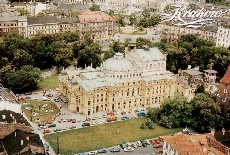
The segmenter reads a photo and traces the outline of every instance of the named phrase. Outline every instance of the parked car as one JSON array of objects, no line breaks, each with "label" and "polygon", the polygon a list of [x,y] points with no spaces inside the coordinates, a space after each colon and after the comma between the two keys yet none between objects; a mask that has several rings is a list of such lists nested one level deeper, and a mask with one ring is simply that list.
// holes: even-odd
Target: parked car
[{"label": "parked car", "polygon": [[62,122],[63,118],[61,118],[57,121],[60,123]]},{"label": "parked car", "polygon": [[45,151],[49,151],[49,146],[46,142],[44,145]]},{"label": "parked car", "polygon": [[142,116],[146,116],[146,113],[144,112],[138,112],[137,115],[138,117]]},{"label": "parked car", "polygon": [[52,124],[48,125],[48,128],[55,127],[56,127],[56,124]]},{"label": "parked car", "polygon": [[98,153],[106,153],[107,151],[107,150],[103,148],[104,149],[100,149],[99,148]]},{"label": "parked car", "polygon": [[134,148],[137,148],[138,147],[136,143],[135,142],[131,142],[131,146]]},{"label": "parked car", "polygon": [[153,147],[156,148],[160,148],[164,146],[161,144],[154,144]]},{"label": "parked car", "polygon": [[104,115],[101,117],[105,118],[108,118],[108,115]]},{"label": "parked car", "polygon": [[139,141],[137,141],[136,144],[139,148],[140,147],[142,146],[142,143]]},{"label": "parked car", "polygon": [[25,100],[26,99],[31,99],[31,97],[30,96],[26,96]]},{"label": "parked car", "polygon": [[157,153],[155,154],[163,154],[163,150],[159,150],[155,152]]},{"label": "parked car", "polygon": [[43,134],[47,133],[51,133],[52,131],[48,129],[44,129],[46,130],[43,130]]},{"label": "parked car", "polygon": [[112,116],[116,115],[112,112],[107,112],[107,115]]},{"label": "parked car", "polygon": [[70,126],[69,129],[73,129],[77,127],[75,126]]},{"label": "parked car", "polygon": [[88,152],[88,155],[93,155],[97,154],[97,151],[92,151]]},{"label": "parked car", "polygon": [[105,123],[105,121],[103,120],[99,120],[98,123],[101,124]]},{"label": "parked car", "polygon": [[141,142],[143,147],[146,147],[148,145],[147,141],[143,140],[139,141]]},{"label": "parked car", "polygon": [[76,123],[76,119],[72,119],[71,121],[72,123]]},{"label": "parked car", "polygon": [[130,152],[134,150],[135,149],[131,147],[128,147],[124,148],[125,153],[126,152]]},{"label": "parked car", "polygon": [[109,150],[112,152],[120,152],[120,149],[116,147],[112,148]]},{"label": "parked car", "polygon": [[54,129],[54,132],[57,132],[63,130],[60,128],[56,128],[58,129]]},{"label": "parked car", "polygon": [[68,120],[67,119],[63,119],[62,123],[63,122],[68,122]]},{"label": "parked car", "polygon": [[82,127],[89,126],[90,126],[90,123],[84,123],[83,122]]},{"label": "parked car", "polygon": [[55,98],[54,101],[55,102],[59,102],[59,99]]},{"label": "parked car", "polygon": [[76,154],[79,155],[87,155],[84,153],[78,153],[80,154]]},{"label": "parked car", "polygon": [[126,144],[120,144],[120,146],[122,149],[126,148]]},{"label": "parked car", "polygon": [[128,116],[124,116],[120,119],[123,120],[128,120],[130,118]]},{"label": "parked car", "polygon": [[122,115],[126,114],[126,112],[124,111],[122,111],[121,114]]},{"label": "parked car", "polygon": [[135,113],[141,112],[138,110],[134,110]]}]

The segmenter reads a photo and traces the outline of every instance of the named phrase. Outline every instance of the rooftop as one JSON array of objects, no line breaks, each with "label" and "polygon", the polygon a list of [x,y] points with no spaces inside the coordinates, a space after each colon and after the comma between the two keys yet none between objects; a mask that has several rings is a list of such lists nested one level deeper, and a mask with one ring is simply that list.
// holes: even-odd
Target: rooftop
[{"label": "rooftop", "polygon": [[78,16],[81,23],[84,22],[98,22],[111,21],[115,21],[115,17],[109,16],[109,15],[105,13],[100,11],[95,11],[85,10],[79,15]]},{"label": "rooftop", "polygon": [[8,102],[19,104],[19,103],[13,93],[6,88],[0,86],[0,101],[10,101]]},{"label": "rooftop", "polygon": [[203,73],[198,70],[194,69],[187,69],[185,70],[181,70],[181,71],[186,73],[190,75],[194,75],[192,76],[197,75],[202,75]]},{"label": "rooftop", "polygon": [[209,153],[207,152],[212,152],[218,155],[224,155],[224,153],[219,151],[216,149],[212,147],[209,147],[209,145],[207,141],[207,136],[213,136],[210,134],[200,134],[192,135],[182,134],[178,134],[173,136],[168,136],[164,138],[164,142],[165,141],[174,149],[181,155],[206,155]]},{"label": "rooftop", "polygon": [[42,17],[29,17],[27,18],[28,24],[29,25],[34,25],[39,24],[37,25],[42,24],[46,24],[50,23],[54,24],[58,23],[58,21],[57,17],[53,16],[46,16]]},{"label": "rooftop", "polygon": [[230,83],[230,65],[229,65],[227,70],[225,74],[224,73],[224,77],[220,80],[220,83]]}]

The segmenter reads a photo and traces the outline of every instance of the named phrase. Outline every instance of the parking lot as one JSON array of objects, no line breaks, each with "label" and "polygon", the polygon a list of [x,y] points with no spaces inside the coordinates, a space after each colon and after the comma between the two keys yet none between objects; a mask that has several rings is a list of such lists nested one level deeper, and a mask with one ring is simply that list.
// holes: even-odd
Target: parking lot
[{"label": "parking lot", "polygon": [[[60,109],[60,113],[56,115],[56,119],[51,123],[56,125],[52,127],[51,126],[53,125],[49,124],[44,125],[46,126],[40,126],[39,128],[38,124],[32,123],[34,128],[35,133],[37,133],[43,137],[44,136],[48,134],[55,134],[55,132],[62,132],[68,130],[73,130],[78,128],[82,128],[82,124],[86,122],[90,124],[90,126],[103,124],[104,123],[108,123],[107,120],[107,112],[100,112],[96,114],[94,114],[88,117],[83,116],[82,114],[74,113],[70,112],[66,106],[60,100],[59,102],[55,102]],[[122,116],[126,119],[128,118],[129,119],[137,117],[137,115],[138,111],[146,113],[146,109],[145,109],[141,107],[137,109],[128,109],[116,112],[115,114],[117,117],[117,121],[122,121]],[[130,152],[125,152],[128,154],[136,154],[138,155],[151,154],[163,148],[153,148],[153,145],[148,145],[145,147],[138,147],[134,149],[134,150]],[[35,99],[42,102],[46,102],[47,101],[42,101],[44,93],[42,92],[37,92],[29,95],[23,96],[23,95],[19,97],[22,97],[34,99]],[[119,148],[121,152],[117,152],[113,153],[109,150],[114,147],[108,148],[107,147],[107,152],[102,154],[124,154],[125,151],[119,146],[114,146]],[[54,102],[54,98],[57,97],[57,92],[59,91],[54,90],[50,90],[45,93],[45,97],[47,94],[56,94],[56,96],[54,95],[50,97],[50,101]],[[54,153],[51,148],[49,152],[50,155],[54,154]],[[76,122],[74,121],[72,120],[76,120]],[[88,119],[88,121],[85,120]]]}]

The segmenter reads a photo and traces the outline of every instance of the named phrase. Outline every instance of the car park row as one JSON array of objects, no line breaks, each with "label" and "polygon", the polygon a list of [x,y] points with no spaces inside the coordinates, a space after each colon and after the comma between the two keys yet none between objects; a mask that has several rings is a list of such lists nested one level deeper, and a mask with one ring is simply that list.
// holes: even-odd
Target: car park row
[{"label": "car park row", "polygon": [[[154,153],[156,155],[160,155],[164,152],[162,151],[163,143],[163,139],[159,137],[160,138],[156,138],[148,140],[142,140],[134,142],[129,142],[120,144],[120,148],[118,147],[106,148],[108,149],[104,148],[98,150],[92,151],[90,151],[86,153],[80,153],[76,155],[84,155],[88,154],[89,155],[93,155],[103,153],[107,153],[109,151],[112,153],[117,152],[121,152],[119,151],[123,150],[123,152],[133,152],[134,150],[139,148],[140,147],[147,147],[147,146],[152,144],[154,149],[158,148],[157,149]],[[159,148],[161,149],[158,149]]]}]

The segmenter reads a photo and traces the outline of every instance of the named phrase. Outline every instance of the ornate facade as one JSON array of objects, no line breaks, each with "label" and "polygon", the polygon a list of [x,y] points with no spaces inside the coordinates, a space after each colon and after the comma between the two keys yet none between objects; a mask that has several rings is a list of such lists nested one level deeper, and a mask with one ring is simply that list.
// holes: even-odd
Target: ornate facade
[{"label": "ornate facade", "polygon": [[143,49],[134,49],[130,51],[125,50],[125,58],[122,53],[116,53],[114,57],[107,60],[99,67],[95,69],[89,67],[82,70],[63,70],[59,78],[59,86],[60,92],[64,94],[68,99],[68,108],[72,111],[78,112],[87,115],[101,111],[110,111],[108,112],[143,106],[147,107],[151,106],[158,105],[166,98],[172,98],[174,94],[175,75],[167,71],[166,70],[166,56],[161,53],[158,48],[150,48],[146,47]]}]

